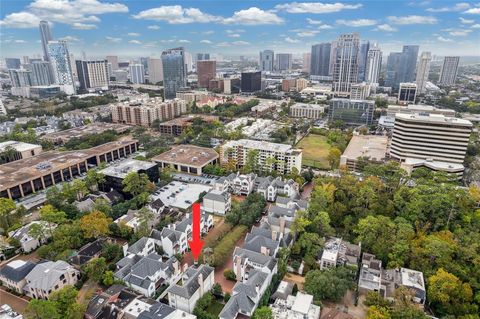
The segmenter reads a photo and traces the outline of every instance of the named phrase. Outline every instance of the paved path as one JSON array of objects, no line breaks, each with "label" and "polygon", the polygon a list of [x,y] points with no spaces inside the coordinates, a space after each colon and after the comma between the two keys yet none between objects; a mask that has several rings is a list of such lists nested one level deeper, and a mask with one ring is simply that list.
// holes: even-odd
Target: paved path
[{"label": "paved path", "polygon": [[[220,284],[222,286],[222,290],[231,294],[235,283],[236,282],[228,280],[224,277],[223,272],[228,268],[233,269],[233,260],[232,258],[228,258],[227,262],[223,265],[215,268],[215,282]],[[245,239],[245,236],[242,236],[237,242],[235,246],[236,247],[243,247]]]},{"label": "paved path", "polygon": [[0,304],[6,304],[10,305],[13,309],[15,311],[21,314],[25,314],[25,309],[28,305],[28,301],[27,300],[7,292],[2,288],[1,290],[0,288]]}]

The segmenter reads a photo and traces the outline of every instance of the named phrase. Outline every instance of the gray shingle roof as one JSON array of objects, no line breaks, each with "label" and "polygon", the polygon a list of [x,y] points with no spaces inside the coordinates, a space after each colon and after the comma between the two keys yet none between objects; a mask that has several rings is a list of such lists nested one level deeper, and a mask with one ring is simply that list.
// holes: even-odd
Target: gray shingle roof
[{"label": "gray shingle roof", "polygon": [[183,280],[183,285],[179,285],[177,284],[173,285],[168,288],[168,292],[188,299],[199,289],[198,278],[199,274],[202,274],[204,281],[214,270],[214,268],[204,264],[203,264],[196,268],[192,266],[184,273]]},{"label": "gray shingle roof", "polygon": [[165,304],[161,303],[155,303],[148,311],[144,311],[136,318],[139,319],[162,319],[166,318],[176,310],[176,309]]},{"label": "gray shingle roof", "polygon": [[246,237],[244,246],[243,247],[244,249],[256,252],[261,253],[261,248],[264,247],[268,248],[270,251],[269,256],[273,256],[279,245],[279,241],[273,241],[270,235],[270,237],[261,235],[257,235],[249,233]]},{"label": "gray shingle roof", "polygon": [[19,282],[25,278],[35,266],[35,264],[29,261],[16,260],[7,264],[0,269],[0,276],[10,280],[14,282]]},{"label": "gray shingle roof", "polygon": [[148,237],[142,237],[128,248],[127,250],[129,253],[136,254],[142,251],[146,245],[148,241]]},{"label": "gray shingle roof", "polygon": [[252,251],[238,247],[236,247],[233,256],[240,256],[242,259],[242,261],[247,258],[251,261],[257,264],[262,265],[267,267],[271,270],[273,270],[277,262],[275,258],[268,256],[262,254],[254,251]]},{"label": "gray shingle roof", "polygon": [[47,291],[51,289],[54,284],[59,281],[60,276],[64,275],[72,266],[67,263],[60,260],[55,262],[49,261],[42,263],[36,265],[32,270],[26,277],[28,284],[26,286],[41,289]]}]

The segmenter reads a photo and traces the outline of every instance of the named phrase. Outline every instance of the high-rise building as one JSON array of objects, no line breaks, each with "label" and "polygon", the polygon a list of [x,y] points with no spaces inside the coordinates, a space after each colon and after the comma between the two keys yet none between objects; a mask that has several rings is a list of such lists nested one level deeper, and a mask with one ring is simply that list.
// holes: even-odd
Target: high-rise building
[{"label": "high-rise building", "polygon": [[197,61],[206,60],[210,60],[210,54],[208,53],[197,53]]},{"label": "high-rise building", "polygon": [[31,71],[22,69],[9,69],[9,74],[11,81],[11,85],[16,88],[23,87],[28,87],[32,85],[31,78]]},{"label": "high-rise building", "polygon": [[439,79],[438,84],[445,85],[450,86],[448,85],[453,85],[455,84],[457,75],[459,62],[460,58],[459,56],[446,56],[444,59],[441,70]]},{"label": "high-rise building", "polygon": [[286,71],[291,70],[292,66],[292,54],[284,53],[280,53],[276,54],[276,60],[275,67],[276,65],[276,70],[281,71]]},{"label": "high-rise building", "polygon": [[349,34],[341,34],[337,42],[336,55],[333,76],[333,91],[337,95],[342,96],[346,96],[350,95],[351,83],[357,83],[358,77],[358,66],[359,44],[360,41],[358,33],[353,33]]},{"label": "high-rise building", "polygon": [[255,72],[242,72],[241,75],[241,91],[251,93],[261,91],[261,71],[257,71]]},{"label": "high-rise building", "polygon": [[302,58],[303,56],[302,72],[309,73],[310,73],[311,65],[311,53],[303,53],[303,54]]},{"label": "high-rise building", "polygon": [[373,47],[369,49],[367,56],[366,68],[365,73],[365,81],[368,83],[378,83],[379,81],[380,74],[382,61],[382,51],[377,47]]},{"label": "high-rise building", "polygon": [[80,92],[85,93],[85,92],[101,90],[108,90],[109,80],[108,70],[107,65],[107,60],[77,60],[76,63],[77,72],[80,85]]},{"label": "high-rise building", "polygon": [[274,69],[274,51],[270,50],[265,50],[260,52],[260,58],[259,62],[260,66],[260,70],[263,71],[272,72]]},{"label": "high-rise building", "polygon": [[384,86],[395,88],[397,82],[399,83],[397,80],[398,69],[402,59],[402,53],[400,52],[391,52],[388,57],[387,62],[387,67],[385,75],[385,81]]},{"label": "high-rise building", "polygon": [[7,69],[20,69],[21,65],[21,63],[20,59],[16,58],[5,58],[5,65]]},{"label": "high-rise building", "polygon": [[45,61],[35,61],[29,64],[29,68],[32,72],[31,74],[32,86],[47,86],[56,82],[53,76],[51,66],[49,62]]},{"label": "high-rise building", "polygon": [[216,61],[210,60],[199,60],[201,61],[197,61],[197,68],[198,86],[202,88],[209,88],[210,82],[210,80],[214,79],[216,75]]},{"label": "high-rise building", "polygon": [[45,61],[49,61],[48,46],[48,42],[53,40],[53,39],[48,21],[40,21],[39,27],[41,40],[42,47],[43,53],[43,57]]},{"label": "high-rise building", "polygon": [[334,68],[336,60],[337,44],[338,44],[336,40],[331,42],[330,60],[329,67],[329,76],[333,76]]},{"label": "high-rise building", "polygon": [[361,82],[363,83],[359,83],[353,84],[351,86],[351,91],[350,98],[353,100],[363,100],[367,99],[370,95],[371,85],[365,82]]},{"label": "high-rise building", "polygon": [[60,85],[63,92],[67,94],[75,94],[75,88],[74,81],[69,53],[66,41],[48,41],[48,55],[51,65],[55,83]]},{"label": "high-rise building", "polygon": [[143,64],[138,63],[136,64],[130,64],[129,67],[129,73],[130,81],[133,83],[137,84],[141,84],[145,83],[145,69]]},{"label": "high-rise building", "polygon": [[395,121],[392,139],[390,149],[390,156],[395,159],[401,161],[403,166],[409,171],[422,166],[435,170],[445,171],[457,175],[461,178],[464,168],[463,164],[465,157],[467,148],[472,127],[472,123],[466,120],[437,114],[422,115],[416,114],[405,114],[397,113],[395,116]]},{"label": "high-rise building", "polygon": [[112,71],[119,69],[118,56],[106,56],[106,61],[107,59],[108,63],[111,63],[112,67]]},{"label": "high-rise building", "polygon": [[399,87],[398,98],[398,102],[401,104],[407,104],[414,103],[416,98],[417,90],[417,84],[415,83],[400,83]]},{"label": "high-rise building", "polygon": [[146,57],[140,57],[140,65],[141,63],[144,67],[145,72],[146,71],[147,74],[148,72],[148,58]]},{"label": "high-rise building", "polygon": [[328,76],[330,75],[329,70],[330,72],[330,63],[331,47],[331,43],[323,43],[317,44],[312,46],[311,50],[310,75]]},{"label": "high-rise building", "polygon": [[366,42],[361,44],[359,54],[359,66],[358,81],[360,82],[365,81],[366,71],[367,60],[368,56],[368,52],[370,49],[370,43],[371,42],[367,41]]},{"label": "high-rise building", "polygon": [[395,89],[398,89],[400,83],[411,82],[415,82],[415,72],[418,55],[419,45],[407,45],[403,47],[402,52],[392,52],[389,56],[387,62],[387,69],[385,81],[385,86],[389,86]]},{"label": "high-rise building", "polygon": [[420,58],[417,68],[416,75],[416,79],[417,89],[419,94],[425,93],[426,89],[426,82],[427,84],[430,68],[430,63],[432,59],[431,53],[429,52],[422,52]]},{"label": "high-rise building", "polygon": [[176,92],[182,88],[186,87],[186,68],[184,58],[184,54],[185,52],[183,46],[178,48],[170,49],[162,52],[162,56],[161,56],[163,68],[164,88],[164,95],[165,99],[174,99],[176,96]]},{"label": "high-rise building", "polygon": [[163,71],[162,60],[159,58],[148,57],[148,66],[149,82],[153,84],[163,81]]},{"label": "high-rise building", "polygon": [[347,125],[371,125],[373,121],[374,112],[375,106],[375,102],[371,100],[359,100],[343,99],[335,98],[331,100],[331,105],[329,108],[328,117],[330,122],[338,121],[342,121]]},{"label": "high-rise building", "polygon": [[185,51],[184,54],[185,69],[187,74],[191,72],[193,72],[193,58],[190,52]]}]

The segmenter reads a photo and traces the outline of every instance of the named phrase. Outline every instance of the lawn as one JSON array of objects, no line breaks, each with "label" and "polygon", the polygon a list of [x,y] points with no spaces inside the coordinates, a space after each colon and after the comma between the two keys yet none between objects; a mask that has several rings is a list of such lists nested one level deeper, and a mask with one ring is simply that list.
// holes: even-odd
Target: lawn
[{"label": "lawn", "polygon": [[220,313],[224,306],[225,305],[216,300],[215,300],[205,309],[207,313],[214,315],[216,317],[218,317]]},{"label": "lawn", "polygon": [[324,135],[309,134],[300,141],[296,146],[298,148],[303,150],[303,154],[302,165],[313,167],[321,169],[329,169],[330,167],[327,158],[331,146],[327,143],[327,139]]}]

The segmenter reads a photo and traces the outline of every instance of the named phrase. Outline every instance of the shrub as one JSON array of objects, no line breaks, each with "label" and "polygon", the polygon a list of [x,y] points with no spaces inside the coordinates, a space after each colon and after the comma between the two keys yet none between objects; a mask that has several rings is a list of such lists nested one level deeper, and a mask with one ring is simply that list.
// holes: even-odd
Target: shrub
[{"label": "shrub", "polygon": [[227,268],[227,270],[226,268],[223,274],[224,276],[227,280],[236,281],[236,277],[235,272],[231,269]]}]

